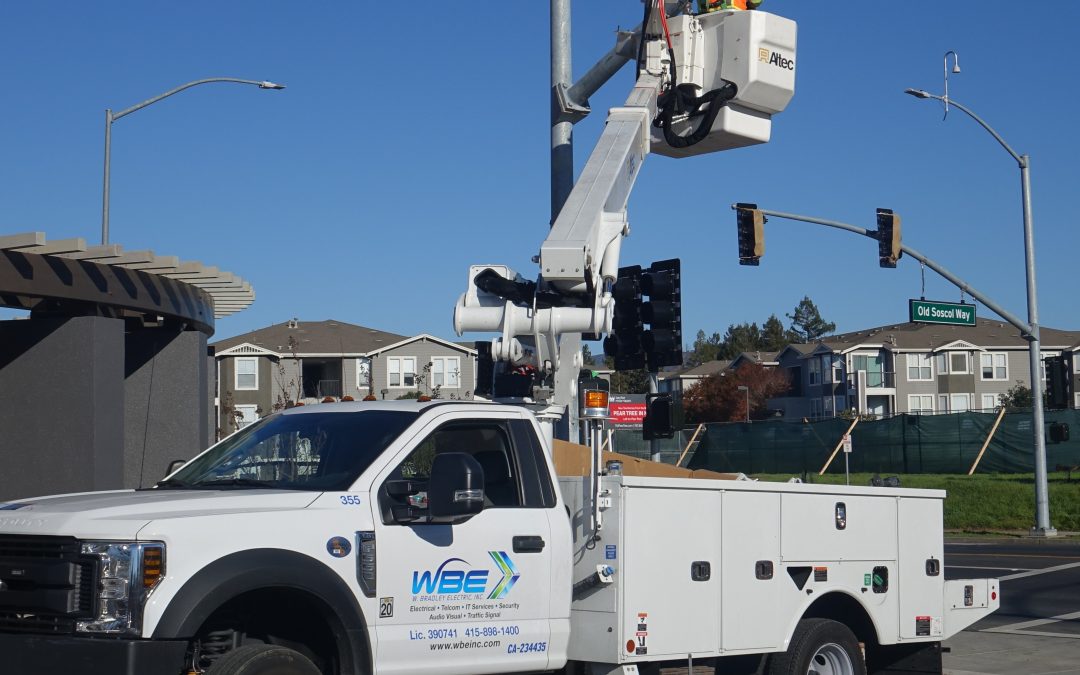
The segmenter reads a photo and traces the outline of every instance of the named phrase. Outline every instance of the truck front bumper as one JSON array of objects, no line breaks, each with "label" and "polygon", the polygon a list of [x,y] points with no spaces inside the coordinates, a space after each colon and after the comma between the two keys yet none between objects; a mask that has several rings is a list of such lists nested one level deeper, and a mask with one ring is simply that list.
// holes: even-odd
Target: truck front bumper
[{"label": "truck front bumper", "polygon": [[0,634],[0,671],[7,675],[174,675],[183,672],[187,643],[183,641],[116,639],[15,634]]}]

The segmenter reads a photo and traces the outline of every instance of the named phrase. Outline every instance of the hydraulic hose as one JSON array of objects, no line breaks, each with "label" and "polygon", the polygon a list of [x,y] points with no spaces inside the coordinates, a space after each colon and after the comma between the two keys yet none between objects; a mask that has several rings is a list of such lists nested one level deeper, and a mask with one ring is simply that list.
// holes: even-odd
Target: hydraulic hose
[{"label": "hydraulic hose", "polygon": [[[684,148],[692,146],[704,139],[710,132],[720,109],[737,95],[736,84],[725,81],[724,85],[695,98],[692,85],[680,85],[661,95],[658,101],[660,111],[654,124],[662,129],[665,141],[671,148]],[[702,121],[694,131],[686,136],[680,136],[673,130],[673,118],[676,113],[686,113],[689,118],[702,117]],[[701,107],[708,105],[707,109],[701,113]]]}]

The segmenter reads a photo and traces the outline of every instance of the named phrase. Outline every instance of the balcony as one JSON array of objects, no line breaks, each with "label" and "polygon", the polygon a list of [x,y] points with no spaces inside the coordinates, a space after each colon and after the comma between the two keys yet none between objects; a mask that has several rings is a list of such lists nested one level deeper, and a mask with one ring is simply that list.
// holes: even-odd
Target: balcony
[{"label": "balcony", "polygon": [[860,377],[867,389],[895,389],[895,373],[882,371],[860,371],[855,373],[849,373],[847,376],[847,382],[850,390],[855,391],[859,389]]}]

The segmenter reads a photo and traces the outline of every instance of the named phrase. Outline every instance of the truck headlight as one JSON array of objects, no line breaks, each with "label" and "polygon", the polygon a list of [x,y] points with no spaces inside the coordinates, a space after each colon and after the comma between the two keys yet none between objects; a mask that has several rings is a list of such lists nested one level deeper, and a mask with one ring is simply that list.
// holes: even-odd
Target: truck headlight
[{"label": "truck headlight", "polygon": [[81,547],[81,554],[98,558],[94,618],[77,622],[76,627],[77,632],[137,635],[141,633],[142,612],[146,599],[164,576],[165,568],[165,544],[155,542],[147,543],[127,542],[83,541]]}]

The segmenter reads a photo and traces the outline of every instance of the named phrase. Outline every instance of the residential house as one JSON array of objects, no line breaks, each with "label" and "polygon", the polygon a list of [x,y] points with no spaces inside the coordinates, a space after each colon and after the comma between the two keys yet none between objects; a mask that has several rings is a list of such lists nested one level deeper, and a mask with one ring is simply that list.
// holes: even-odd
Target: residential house
[{"label": "residential house", "polygon": [[[900,413],[926,414],[994,410],[999,404],[1000,396],[1016,385],[1031,386],[1028,343],[1014,327],[1000,320],[978,319],[975,326],[957,326],[908,322],[826,337],[813,344],[791,344],[776,356],[776,366],[789,371],[794,386],[787,396],[769,400],[769,408],[783,409],[785,419],[834,417],[845,411],[884,416]],[[1080,331],[1066,331],[1043,327],[1040,332],[1042,357],[1073,354],[1074,382],[1080,385]],[[1038,390],[1045,388],[1045,370]],[[1073,403],[1080,408],[1080,394]]]},{"label": "residential house", "polygon": [[346,396],[359,400],[370,394],[382,399],[394,399],[407,395],[427,394],[448,398],[469,398],[475,386],[475,350],[471,344],[460,344],[425,334],[409,337],[334,320],[308,322],[292,320],[214,343],[209,346],[216,362],[216,406],[218,427],[224,435],[271,412],[296,402],[317,403],[328,397],[336,400]]},{"label": "residential house", "polygon": [[692,367],[665,373],[661,372],[658,377],[658,391],[662,393],[667,392],[681,392],[698,383],[707,376],[721,373],[730,369],[732,362],[725,360],[714,360]]}]

